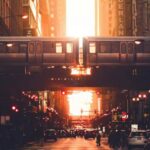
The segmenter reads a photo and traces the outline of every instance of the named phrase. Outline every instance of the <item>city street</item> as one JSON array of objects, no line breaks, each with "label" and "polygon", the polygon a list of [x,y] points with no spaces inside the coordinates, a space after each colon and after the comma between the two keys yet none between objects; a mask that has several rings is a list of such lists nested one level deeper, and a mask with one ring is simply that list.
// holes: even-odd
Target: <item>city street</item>
[{"label": "city street", "polygon": [[150,0],[13,0],[0,0],[0,150],[150,150]]},{"label": "city street", "polygon": [[[126,146],[125,148],[113,149],[108,146],[107,138],[102,138],[101,145],[100,147],[96,146],[95,140],[94,139],[90,139],[84,140],[86,139],[78,137],[76,138],[62,138],[58,139],[58,141],[57,142],[51,141],[49,141],[45,143],[42,145],[39,143],[30,143],[20,150],[63,150],[61,149],[68,150],[128,150],[128,149]],[[131,150],[143,150],[143,148],[134,148]]]},{"label": "city street", "polygon": [[38,143],[29,144],[29,145],[24,147],[22,150],[63,150],[61,149],[68,150],[99,150],[97,149],[104,150],[110,150],[110,149],[107,143],[107,138],[102,138],[102,142],[100,147],[97,147],[94,139],[90,139],[86,140],[84,138],[80,138],[78,137],[76,138],[66,138],[58,139],[58,141],[57,142],[49,141],[43,144],[43,146],[42,146]]}]

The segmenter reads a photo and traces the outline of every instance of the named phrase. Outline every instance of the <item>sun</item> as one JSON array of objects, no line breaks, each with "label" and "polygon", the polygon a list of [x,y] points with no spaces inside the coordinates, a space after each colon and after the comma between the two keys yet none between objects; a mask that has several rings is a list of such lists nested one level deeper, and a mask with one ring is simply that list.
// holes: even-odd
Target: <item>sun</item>
[{"label": "sun", "polygon": [[72,93],[68,95],[69,107],[69,115],[72,116],[88,116],[90,113],[91,109],[91,105],[93,102],[93,93],[90,91],[72,91]]},{"label": "sun", "polygon": [[93,0],[67,0],[66,2],[67,6],[66,8],[67,20],[66,18],[67,22],[66,28],[67,26],[66,32],[67,30],[67,36],[72,36],[82,38],[85,36],[94,36],[95,34],[95,1]]}]

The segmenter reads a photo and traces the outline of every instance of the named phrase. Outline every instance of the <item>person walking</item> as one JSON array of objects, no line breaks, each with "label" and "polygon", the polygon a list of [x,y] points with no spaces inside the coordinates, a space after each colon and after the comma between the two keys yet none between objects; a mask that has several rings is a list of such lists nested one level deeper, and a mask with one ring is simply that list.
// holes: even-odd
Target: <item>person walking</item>
[{"label": "person walking", "polygon": [[101,144],[101,134],[98,132],[96,136],[96,142],[97,146],[100,146]]}]

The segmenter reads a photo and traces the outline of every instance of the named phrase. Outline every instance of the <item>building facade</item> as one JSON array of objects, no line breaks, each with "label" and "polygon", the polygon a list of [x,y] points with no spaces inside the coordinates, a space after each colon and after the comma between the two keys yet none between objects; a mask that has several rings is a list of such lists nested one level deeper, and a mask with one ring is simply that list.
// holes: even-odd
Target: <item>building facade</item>
[{"label": "building facade", "polygon": [[50,0],[50,26],[49,26],[51,31],[50,32],[50,36],[53,37],[59,37],[57,36],[61,37],[66,36],[66,0]]},{"label": "building facade", "polygon": [[40,0],[39,3],[40,1],[40,5],[39,10],[41,15],[41,19],[42,31],[42,36],[50,36],[51,32],[50,23],[50,0]]},{"label": "building facade", "polygon": [[[3,36],[7,36],[5,35],[12,36],[50,36],[51,32],[50,31],[50,0],[14,0],[16,1],[8,0],[1,0],[0,3],[0,35]],[[27,18],[22,18],[23,16],[27,16]]]},{"label": "building facade", "polygon": [[150,35],[150,0],[142,0],[144,1],[138,0],[115,0],[117,1],[110,0],[104,1],[106,0],[96,0],[97,5],[96,6],[96,16],[95,14],[96,20],[96,36],[146,36]]},{"label": "building facade", "polygon": [[28,14],[28,18],[24,20],[23,25],[23,35],[26,36],[38,36],[42,35],[41,20],[41,15],[39,9],[40,11],[39,6],[40,8],[39,4],[39,0],[23,0],[23,11],[27,16]]},{"label": "building facade", "polygon": [[22,1],[18,0],[13,1],[11,0],[1,0],[0,3],[0,35],[15,35],[19,36],[17,35],[22,35],[22,22],[23,24],[22,15],[23,15],[22,12]]}]

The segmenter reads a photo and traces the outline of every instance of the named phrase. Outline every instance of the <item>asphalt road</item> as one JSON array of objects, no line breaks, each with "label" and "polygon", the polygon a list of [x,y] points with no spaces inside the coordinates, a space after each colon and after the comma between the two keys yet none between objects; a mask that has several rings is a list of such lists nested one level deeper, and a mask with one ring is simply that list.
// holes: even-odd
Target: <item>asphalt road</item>
[{"label": "asphalt road", "polygon": [[53,141],[49,141],[45,143],[42,144],[38,143],[31,143],[24,147],[22,150],[110,150],[110,149],[107,143],[107,138],[102,138],[101,144],[100,148],[99,146],[96,146],[96,143],[94,139],[89,139],[86,140],[83,138],[76,137],[78,138],[63,138],[59,139],[55,142]]},{"label": "asphalt road", "polygon": [[[47,142],[43,142],[43,144],[42,144],[39,142],[33,142],[29,143],[21,149],[18,150],[128,150],[128,148],[126,147],[117,149],[113,149],[108,146],[108,141],[107,143],[108,139],[106,138],[102,138],[101,142],[101,146],[100,147],[96,145],[95,139],[90,139],[84,140],[86,139],[78,137],[76,138],[61,138],[56,141],[56,142],[52,140],[51,140]],[[134,148],[131,150],[144,150],[141,148]]]}]

